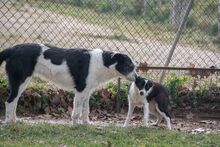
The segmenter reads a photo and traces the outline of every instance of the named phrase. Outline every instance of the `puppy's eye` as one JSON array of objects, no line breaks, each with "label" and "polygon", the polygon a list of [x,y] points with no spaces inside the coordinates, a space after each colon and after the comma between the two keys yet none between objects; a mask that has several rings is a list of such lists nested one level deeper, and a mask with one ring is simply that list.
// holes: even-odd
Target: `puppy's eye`
[{"label": "puppy's eye", "polygon": [[149,84],[148,86],[147,84],[145,87],[146,90],[149,90],[150,88]]}]

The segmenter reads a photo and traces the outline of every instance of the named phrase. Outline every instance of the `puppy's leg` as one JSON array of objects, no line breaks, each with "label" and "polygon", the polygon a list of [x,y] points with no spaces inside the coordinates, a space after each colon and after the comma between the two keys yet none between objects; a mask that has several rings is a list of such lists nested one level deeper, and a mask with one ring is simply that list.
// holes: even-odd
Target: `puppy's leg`
[{"label": "puppy's leg", "polygon": [[163,115],[163,119],[164,117],[167,123],[167,128],[171,130],[171,120],[169,116],[168,112],[164,112],[160,111],[159,107],[157,106],[156,108],[158,112],[158,114],[159,112],[162,117]]},{"label": "puppy's leg", "polygon": [[128,125],[129,123],[133,113],[135,107],[133,103],[129,100],[129,108],[128,112],[125,123],[124,123],[123,127],[129,126]]},{"label": "puppy's leg", "polygon": [[157,120],[154,122],[149,125],[151,125],[156,126],[154,125],[159,125],[160,121],[161,123],[162,117],[160,114],[161,113],[158,113],[156,108],[157,104],[156,104],[155,100],[151,100],[149,103],[149,110],[150,114],[151,114],[156,117]]},{"label": "puppy's leg", "polygon": [[157,122],[156,120],[155,125],[157,125],[158,126],[161,122],[163,118],[160,114],[158,114],[157,118]]},{"label": "puppy's leg", "polygon": [[73,106],[72,117],[71,115],[73,123],[73,124],[77,124],[81,123],[79,121],[80,116],[82,112],[82,111],[84,96],[82,93],[76,93],[74,99]]},{"label": "puppy's leg", "polygon": [[30,82],[31,78],[32,77],[25,78],[27,79],[23,81],[25,82],[19,82],[22,80],[18,79],[20,80],[13,79],[15,78],[9,76],[10,90],[10,95],[6,102],[5,103],[6,108],[5,121],[6,123],[11,122],[16,122],[16,113],[17,105],[19,98],[24,90],[25,90],[28,83]]},{"label": "puppy's leg", "polygon": [[83,124],[90,124],[89,117],[90,110],[88,109],[90,109],[89,106],[90,95],[91,94],[87,95],[84,99],[82,111],[81,118]]},{"label": "puppy's leg", "polygon": [[[154,122],[150,124],[154,126],[156,125],[157,127],[161,122],[163,117],[157,112],[157,110],[153,113],[152,113],[156,118],[157,120]],[[155,107],[155,109],[156,109],[156,108]]]},{"label": "puppy's leg", "polygon": [[143,124],[145,127],[149,127],[149,104],[146,99],[144,102],[144,117]]}]

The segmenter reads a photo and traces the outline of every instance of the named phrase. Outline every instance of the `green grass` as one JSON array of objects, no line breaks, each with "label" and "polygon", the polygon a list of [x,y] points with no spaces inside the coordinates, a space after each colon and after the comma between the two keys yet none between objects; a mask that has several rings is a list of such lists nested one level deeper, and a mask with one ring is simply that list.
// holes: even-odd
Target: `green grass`
[{"label": "green grass", "polygon": [[161,146],[165,147],[176,146],[185,146],[183,147],[191,146],[202,146],[206,147],[213,146],[220,146],[220,134],[201,134],[195,135],[177,132],[173,131],[153,129],[149,129],[141,127],[139,128],[124,128],[111,126],[107,127],[103,127],[87,126],[83,125],[79,126],[61,125],[53,125],[45,124],[31,125],[20,123],[11,125],[0,126],[0,146],[58,146],[62,145],[73,146],[133,146]]}]

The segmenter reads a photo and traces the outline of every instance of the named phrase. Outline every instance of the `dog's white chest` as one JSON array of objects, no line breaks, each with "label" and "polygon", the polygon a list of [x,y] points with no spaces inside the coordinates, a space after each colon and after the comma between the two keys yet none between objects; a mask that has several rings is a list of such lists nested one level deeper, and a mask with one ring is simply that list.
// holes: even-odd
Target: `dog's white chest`
[{"label": "dog's white chest", "polygon": [[132,102],[135,106],[139,107],[143,107],[144,103],[144,97],[139,95],[140,94],[136,95],[138,94],[132,96]]},{"label": "dog's white chest", "polygon": [[138,107],[143,107],[145,100],[144,96],[141,96],[135,88],[135,86],[133,82],[130,88],[129,97],[129,101],[133,102],[131,103]]}]

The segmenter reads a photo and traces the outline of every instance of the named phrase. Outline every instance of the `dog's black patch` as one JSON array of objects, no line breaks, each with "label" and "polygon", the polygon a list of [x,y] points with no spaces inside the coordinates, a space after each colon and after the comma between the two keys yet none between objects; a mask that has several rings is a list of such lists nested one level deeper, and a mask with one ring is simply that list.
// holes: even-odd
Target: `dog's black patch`
[{"label": "dog's black patch", "polygon": [[108,51],[104,51],[102,55],[103,57],[104,66],[108,67],[113,64],[116,63],[116,67],[115,67],[117,71],[126,76],[127,75],[133,71],[135,67],[135,66],[132,61],[127,55],[120,53],[115,53],[115,54],[112,52]]},{"label": "dog's black patch", "polygon": [[91,56],[89,52],[91,50],[83,49],[68,49],[70,50],[66,50],[66,58],[67,64],[69,68],[71,75],[73,76],[77,91],[81,92],[85,89],[86,85],[86,80],[88,75],[89,69],[90,60]]},{"label": "dog's black patch", "polygon": [[169,101],[169,93],[167,88],[166,88],[162,85],[158,83],[154,83],[153,92],[154,93],[156,93],[151,95],[155,95],[155,101],[156,101],[161,112],[164,112],[167,116],[171,118],[171,117],[168,111]]},{"label": "dog's black patch", "polygon": [[60,48],[48,45],[45,45],[51,49],[46,50],[44,53],[44,58],[46,59],[50,59],[52,64],[59,65],[61,65],[64,59],[65,59],[65,55],[66,49],[60,49]]},{"label": "dog's black patch", "polygon": [[[169,94],[167,89],[162,85],[158,83],[153,82],[155,83],[153,83],[153,88],[149,95],[147,97],[147,101],[149,102],[153,99],[155,100],[158,105],[158,107],[162,113],[163,111],[167,116],[171,118],[169,113],[168,112],[169,98]],[[149,86],[151,85],[145,84]]]},{"label": "dog's black patch", "polygon": [[6,71],[8,76],[10,88],[10,95],[7,101],[8,103],[12,102],[17,95],[19,86],[25,81],[27,77],[29,77],[33,74],[34,68],[37,62],[37,58],[39,57],[41,50],[41,46],[37,44],[19,44],[21,45],[17,45],[9,49],[5,49],[10,51],[9,60],[6,60]]},{"label": "dog's black patch", "polygon": [[139,90],[143,89],[145,85],[145,79],[139,76],[137,78],[136,76],[135,84]]},{"label": "dog's black patch", "polygon": [[119,53],[116,53],[112,58],[112,60],[117,62],[116,66],[116,70],[122,74],[126,76],[127,75],[133,71],[135,67],[135,66],[132,61],[127,55]]},{"label": "dog's black patch", "polygon": [[102,55],[104,66],[107,66],[105,67],[110,68],[108,67],[116,62],[116,61],[112,59],[112,58],[114,54],[113,52],[107,51],[103,51]]},{"label": "dog's black patch", "polygon": [[46,59],[50,59],[53,64],[57,65],[61,65],[64,60],[67,62],[67,65],[72,76],[74,80],[76,90],[79,92],[81,92],[85,89],[86,85],[86,79],[88,75],[89,69],[90,59],[90,55],[89,51],[91,51],[92,50],[84,49],[68,49],[60,48],[53,46],[49,45],[45,45],[50,48],[44,52],[44,58]]},{"label": "dog's black patch", "polygon": [[[154,87],[153,88],[147,97],[147,101],[150,102],[152,99],[157,97],[159,93],[159,88],[157,84],[155,83],[154,82]],[[145,90],[148,91],[153,85],[153,83],[149,81],[148,82],[145,86]]]}]

